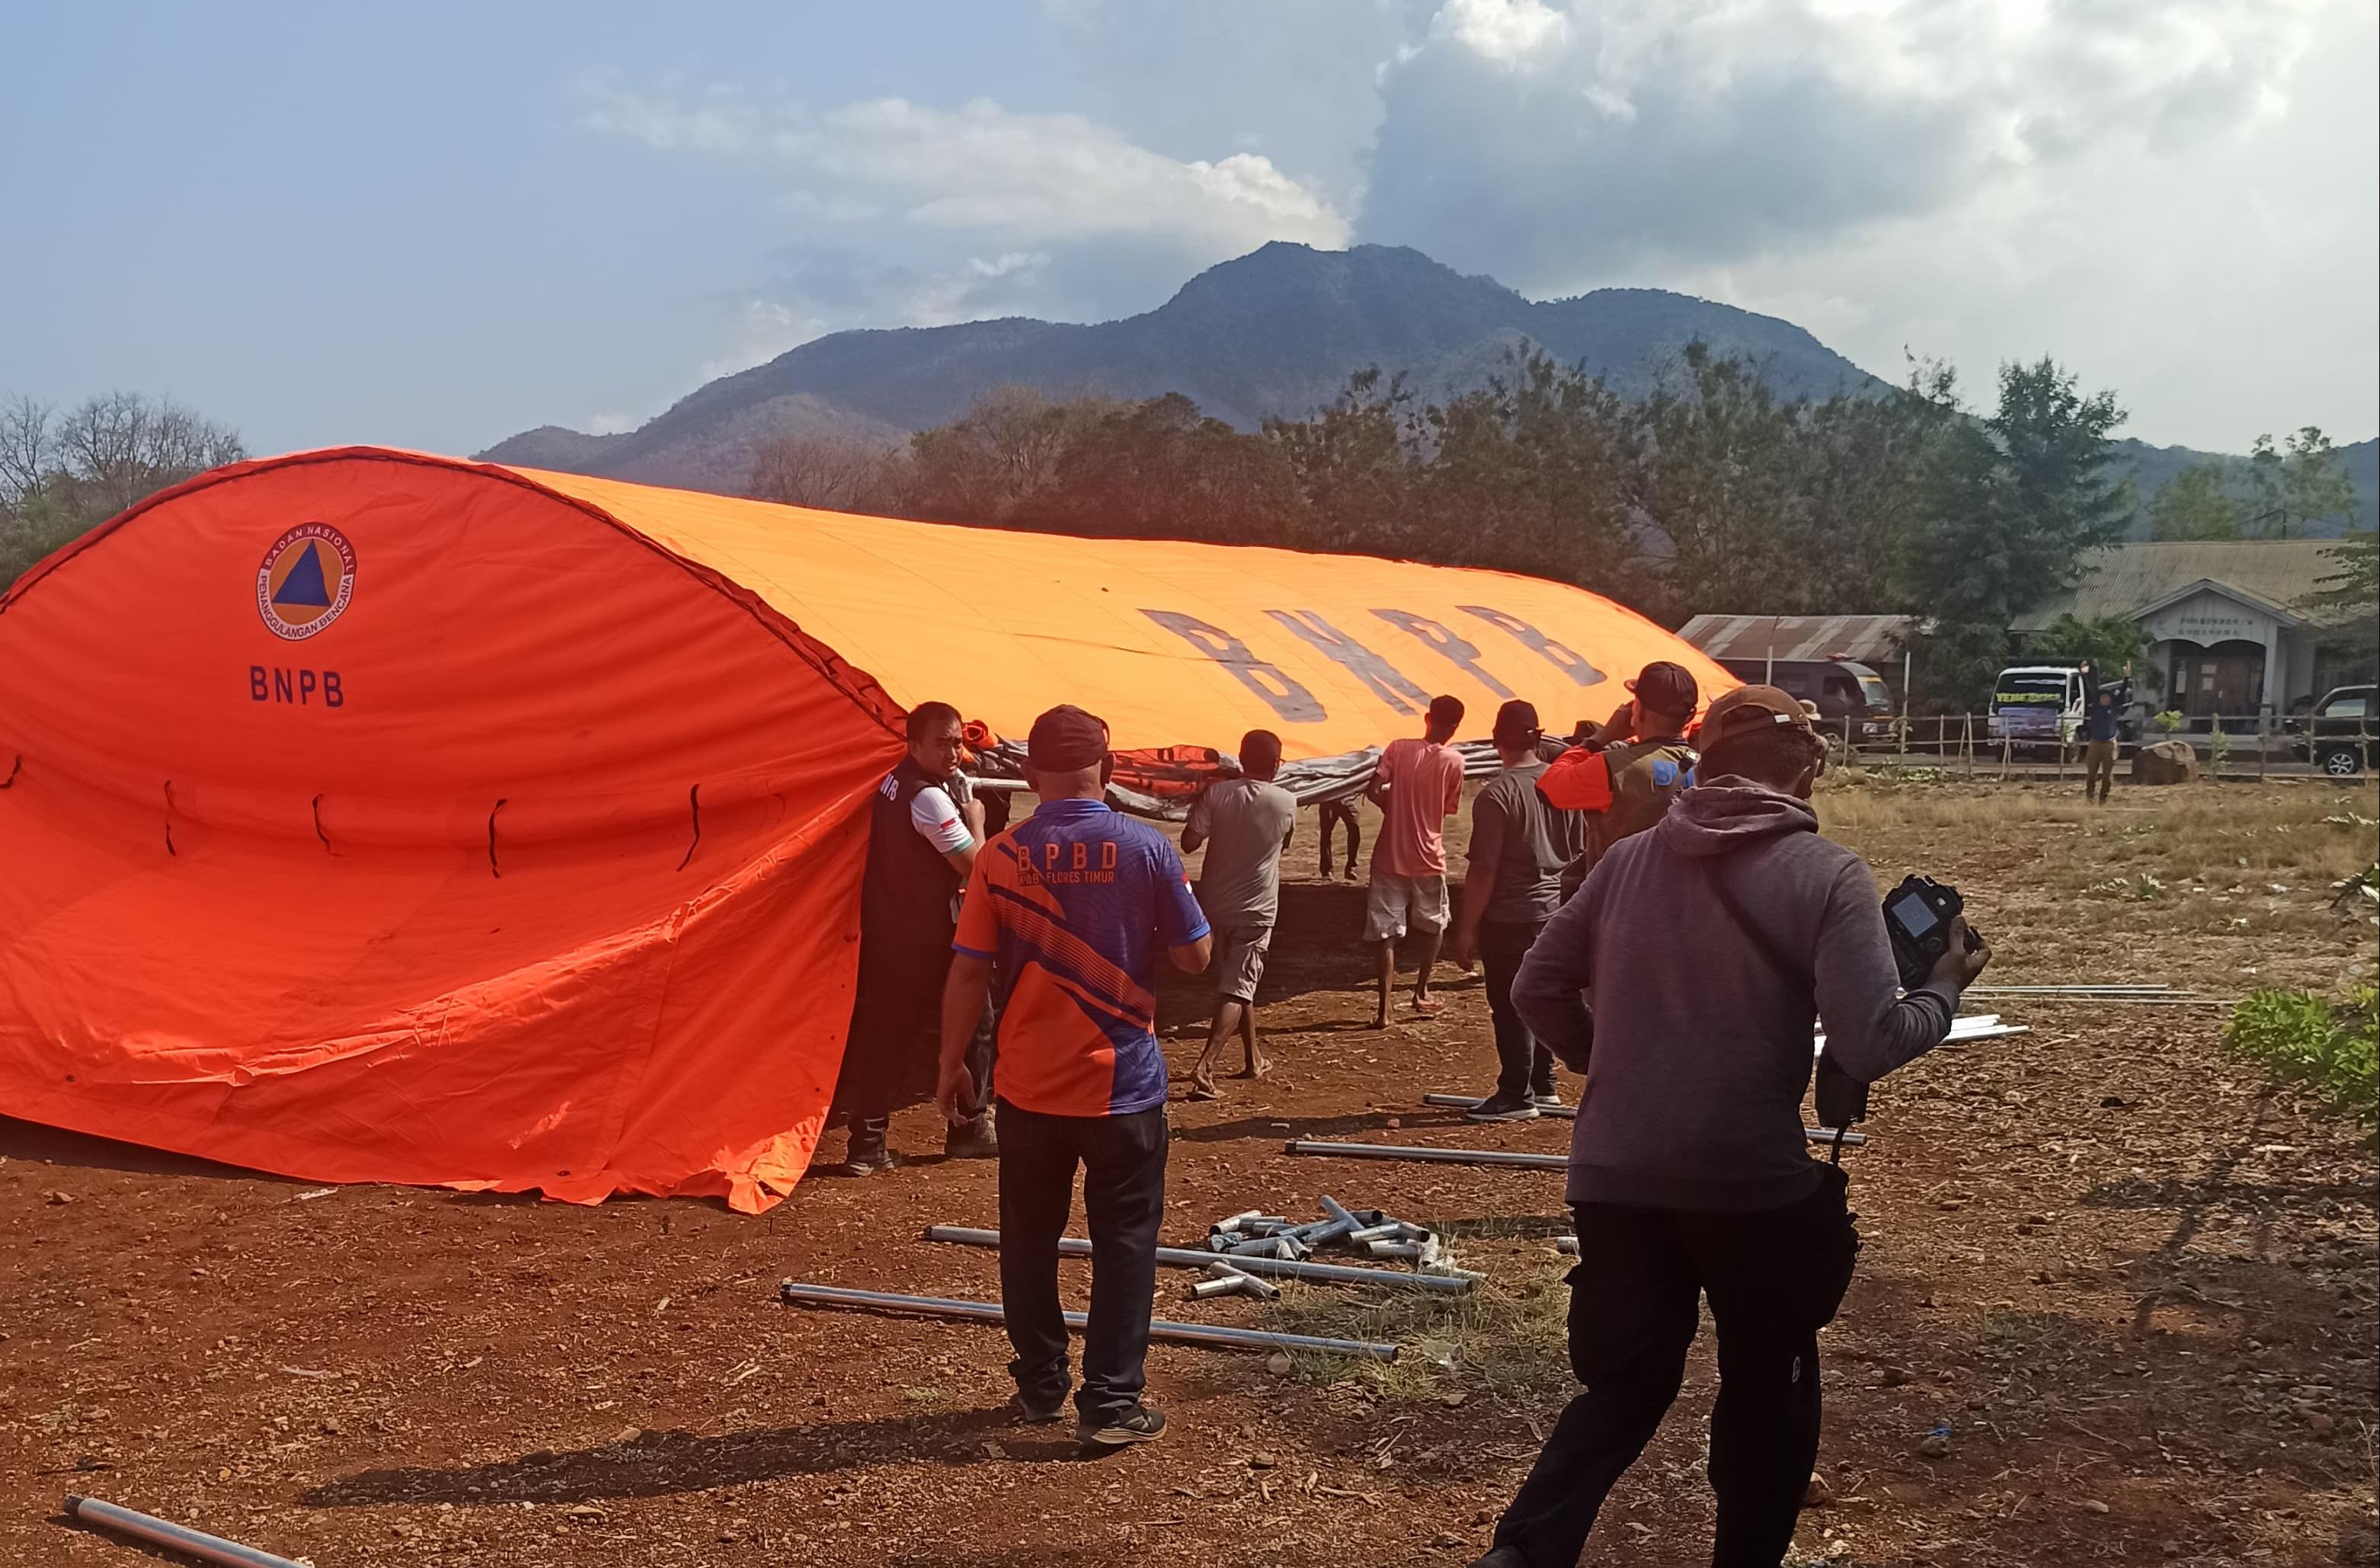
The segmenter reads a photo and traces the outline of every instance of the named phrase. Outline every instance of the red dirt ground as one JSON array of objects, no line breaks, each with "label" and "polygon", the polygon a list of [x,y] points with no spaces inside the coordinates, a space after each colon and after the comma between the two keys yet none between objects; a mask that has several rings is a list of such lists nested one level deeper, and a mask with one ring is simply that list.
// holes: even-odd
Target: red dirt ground
[{"label": "red dirt ground", "polygon": [[[729,1564],[1467,1563],[1568,1392],[1558,1358],[1519,1385],[1458,1369],[1376,1379],[1192,1348],[1157,1347],[1151,1383],[1174,1425],[1156,1447],[1081,1462],[1060,1434],[1002,1425],[1006,1343],[992,1329],[779,1307],[781,1277],[992,1298],[993,1256],[918,1240],[928,1222],[997,1223],[990,1164],[920,1162],[867,1183],[816,1177],[765,1218],[691,1202],[615,1202],[594,1209],[417,1189],[315,1186],[0,1122],[0,1562],[103,1565],[139,1554],[57,1518],[61,1495],[84,1490],[319,1564],[724,1565]],[[1929,1057],[1878,1090],[1873,1145],[1848,1157],[1866,1247],[1844,1315],[1827,1335],[1829,1414],[1821,1469],[1835,1501],[1803,1515],[1802,1560],[1881,1564],[2373,1562],[2374,1166],[2370,1140],[2216,1053],[2222,1009],[1998,1005],[2035,1032]],[[1214,1104],[1175,1103],[1169,1238],[1194,1242],[1209,1219],[1260,1204],[1305,1214],[1321,1192],[1428,1222],[1518,1221],[1461,1244],[1463,1262],[1505,1280],[1544,1279],[1560,1222],[1557,1175],[1286,1158],[1288,1136],[1562,1149],[1568,1123],[1479,1129],[1415,1104],[1424,1089],[1486,1088],[1493,1058],[1476,980],[1457,980],[1443,1018],[1372,1034],[1350,889],[1293,887],[1264,1016],[1280,1066]],[[2311,882],[2287,898],[2289,935],[2180,924],[2161,906],[2095,905],[2078,889],[2161,819],[2131,795],[2107,815],[2001,832],[1848,833],[1895,880],[1907,859],[1961,882],[1999,946],[1995,980],[2158,979],[2234,993],[2243,967],[2316,985],[2371,963],[2371,929],[2331,916]],[[1713,1383],[1706,1334],[1679,1408],[1608,1507],[1588,1560],[1671,1565],[1708,1560],[1700,1423]],[[1168,993],[1178,1093],[1205,1001],[1192,984]],[[1187,1307],[1167,1270],[1160,1312],[1256,1323],[1252,1302]],[[2259,808],[2312,823],[2335,794],[2268,789]],[[897,1148],[936,1148],[929,1112],[896,1121]],[[1920,1457],[1918,1440],[1947,1424],[1948,1456]]]}]

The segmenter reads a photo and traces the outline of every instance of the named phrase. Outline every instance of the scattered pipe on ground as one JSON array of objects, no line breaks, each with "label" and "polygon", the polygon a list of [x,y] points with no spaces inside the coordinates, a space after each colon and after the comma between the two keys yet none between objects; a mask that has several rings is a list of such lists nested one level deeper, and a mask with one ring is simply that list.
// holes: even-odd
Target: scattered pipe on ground
[{"label": "scattered pipe on ground", "polygon": [[67,1494],[63,1511],[72,1519],[90,1524],[138,1541],[229,1568],[300,1568],[297,1562],[124,1507],[77,1494]]},{"label": "scattered pipe on ground", "polygon": [[[1273,1332],[1264,1331],[1152,1319],[1149,1326],[1152,1340],[1236,1349],[1287,1349],[1393,1361],[1399,1353],[1395,1344]],[[865,1308],[991,1323],[1005,1322],[1001,1304],[858,1290],[787,1280],[780,1285],[780,1298],[785,1304]],[[1067,1327],[1079,1331],[1086,1324],[1086,1315],[1078,1312],[1063,1313]]]},{"label": "scattered pipe on ground", "polygon": [[[1391,1288],[1437,1290],[1458,1293],[1469,1290],[1472,1281],[1465,1277],[1428,1275],[1358,1266],[1233,1256],[1230,1264],[1246,1273],[1269,1278],[1291,1278],[1318,1282],[1379,1285]],[[969,1227],[937,1225],[928,1227],[923,1235],[927,1241],[997,1248],[1001,1243],[999,1231]],[[1212,1252],[1161,1246],[1157,1249],[1157,1261],[1166,1266],[1205,1269],[1219,1260]],[[1057,1243],[1061,1256],[1089,1257],[1093,1253],[1089,1240],[1066,1236]]]},{"label": "scattered pipe on ground", "polygon": [[[1284,1152],[1290,1155],[1361,1158],[1503,1166],[1524,1169],[1556,1171],[1568,1169],[1567,1154],[1540,1154],[1512,1150],[1479,1150],[1293,1139],[1284,1144]],[[1839,1135],[1832,1129],[1804,1127],[1807,1140],[1831,1146]],[[1861,1147],[1867,1141],[1864,1134],[1844,1133],[1840,1136],[1843,1147]]]}]

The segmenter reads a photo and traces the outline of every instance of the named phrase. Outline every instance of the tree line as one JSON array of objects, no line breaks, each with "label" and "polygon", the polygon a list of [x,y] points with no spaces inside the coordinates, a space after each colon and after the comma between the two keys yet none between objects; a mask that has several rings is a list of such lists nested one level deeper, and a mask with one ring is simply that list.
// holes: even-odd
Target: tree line
[{"label": "tree line", "polygon": [[[1989,406],[1971,407],[1950,366],[1916,360],[1900,387],[1822,398],[1779,395],[1754,363],[1690,344],[1638,398],[1538,353],[1516,353],[1487,385],[1434,402],[1377,368],[1355,373],[1329,406],[1246,432],[1204,414],[1188,396],[1056,398],[1025,385],[992,388],[953,421],[890,445],[829,436],[779,436],[759,449],[747,492],[802,505],[1086,536],[1173,538],[1390,556],[1523,572],[1579,584],[1674,626],[1697,612],[1796,614],[1907,614],[1920,618],[1915,700],[1960,707],[1979,701],[2006,657],[2010,621],[2080,579],[2089,551],[2121,538],[2138,498],[2110,469],[2113,434],[2126,417],[2112,391],[2088,392],[2051,359],[2001,367]],[[0,590],[49,552],[157,490],[247,454],[236,432],[172,401],[115,392],[62,411],[25,395],[0,401]],[[2160,538],[2289,537],[2354,504],[2329,440],[2310,427],[2233,465],[2185,468],[2151,500],[2152,533]],[[2359,668],[2374,661],[2373,534],[2362,529],[2342,541],[2342,570],[2306,605]],[[2109,668],[2139,650],[2135,626],[2063,622],[2034,640],[2044,657],[2092,656]]]},{"label": "tree line", "polygon": [[955,420],[890,447],[812,435],[777,438],[759,454],[750,493],[802,504],[1090,536],[1165,537],[1372,553],[1550,576],[1601,592],[1672,626],[1702,611],[1795,614],[1910,613],[1925,618],[1921,699],[1973,701],[2004,661],[2010,620],[2078,578],[2086,551],[2119,538],[2135,505],[2130,484],[2108,476],[2111,436],[2125,417],[2112,392],[2088,392],[2051,359],[2002,368],[1991,407],[1970,409],[1950,366],[1913,362],[1906,384],[1876,394],[1785,397],[1750,362],[1692,344],[1638,399],[1537,353],[1516,354],[1488,385],[1432,403],[1375,368],[1355,374],[1329,407],[1245,432],[1202,414],[1188,397],[1054,399],[1027,387],[994,388]]},{"label": "tree line", "polygon": [[157,491],[249,455],[236,432],[175,402],[134,393],[117,392],[93,396],[62,413],[53,406],[20,394],[0,401],[0,591],[45,555]]},{"label": "tree line", "polygon": [[2353,515],[2357,499],[2334,443],[2318,426],[2305,426],[2277,445],[2271,434],[2259,435],[2245,461],[2216,458],[2185,467],[2159,488],[2149,503],[2150,538],[2160,541],[2215,541],[2304,537],[2313,523]]}]

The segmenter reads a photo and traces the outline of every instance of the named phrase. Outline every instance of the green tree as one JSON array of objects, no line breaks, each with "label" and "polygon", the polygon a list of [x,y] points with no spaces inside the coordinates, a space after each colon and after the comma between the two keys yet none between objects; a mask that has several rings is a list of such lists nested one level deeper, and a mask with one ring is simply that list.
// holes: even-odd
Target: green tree
[{"label": "green tree", "polygon": [[2231,491],[2227,466],[2217,461],[2187,465],[2159,488],[2150,504],[2150,538],[2158,541],[2209,541],[2239,539],[2245,510]]},{"label": "green tree", "polygon": [[1657,614],[1671,620],[1706,610],[1789,613],[1807,608],[1813,569],[1824,569],[1800,546],[1812,533],[1812,500],[1803,480],[1802,404],[1781,405],[1755,368],[1735,357],[1713,358],[1705,344],[1693,342],[1646,401],[1639,417],[1649,436],[1637,476],[1636,502],[1670,545]]},{"label": "green tree", "polygon": [[1112,408],[1076,432],[1058,459],[1049,492],[1025,517],[1036,526],[1085,536],[1190,539],[1221,542],[1276,543],[1298,530],[1300,502],[1287,459],[1278,446],[1199,413],[1193,400],[1177,393]]},{"label": "green tree", "polygon": [[2147,638],[2138,623],[2121,616],[2098,617],[2087,621],[2065,613],[2029,640],[2025,655],[2051,664],[2091,662],[2102,683],[2114,681],[2128,669],[2141,685],[2153,688],[2162,686],[2155,672],[2140,662],[2147,646]]},{"label": "green tree", "polygon": [[[2046,358],[2032,364],[2002,366],[1996,412],[1981,421],[1947,418],[1921,468],[1919,505],[1903,549],[1902,602],[1927,617],[1932,629],[1921,638],[1917,655],[1926,700],[1937,704],[1978,704],[2010,648],[2009,627],[2018,614],[2078,581],[2086,552],[2119,539],[2132,506],[2131,486],[2107,479],[2112,432],[2125,418],[2112,392],[2081,395],[2076,378]],[[1911,392],[1942,417],[1959,413],[1954,378],[1947,369],[1913,371]]]},{"label": "green tree", "polygon": [[1304,419],[1268,419],[1262,435],[1281,449],[1304,507],[1304,525],[1294,542],[1306,548],[1436,557],[1396,546],[1419,532],[1415,512],[1423,463],[1414,396],[1400,376],[1386,379],[1377,365],[1354,373],[1333,402]]},{"label": "green tree", "polygon": [[1050,506],[1061,460],[1073,440],[1118,407],[1111,400],[1090,398],[1056,402],[1036,387],[1013,383],[991,387],[978,395],[963,416],[950,424],[917,433],[911,438],[909,471],[901,507],[911,516],[978,523],[1031,525],[1023,520]]},{"label": "green tree", "polygon": [[1511,357],[1509,375],[1423,412],[1419,425],[1434,456],[1418,481],[1416,516],[1434,537],[1405,541],[1415,556],[1548,576],[1619,596],[1639,589],[1643,550],[1631,529],[1630,465],[1621,417],[1625,405],[1600,383],[1538,352]]},{"label": "green tree", "polygon": [[2343,662],[2338,674],[2345,678],[2371,678],[2380,668],[2380,532],[2366,528],[2346,533],[2335,553],[2340,569],[2318,581],[2317,590],[2302,605],[2316,621],[2324,647]]},{"label": "green tree", "polygon": [[2288,436],[2285,444],[2277,448],[2269,433],[2257,437],[2250,454],[2250,473],[2255,502],[2248,521],[2248,531],[2256,538],[2305,537],[2314,524],[2347,518],[2354,513],[2356,496],[2333,442],[2317,427],[2309,425]]}]

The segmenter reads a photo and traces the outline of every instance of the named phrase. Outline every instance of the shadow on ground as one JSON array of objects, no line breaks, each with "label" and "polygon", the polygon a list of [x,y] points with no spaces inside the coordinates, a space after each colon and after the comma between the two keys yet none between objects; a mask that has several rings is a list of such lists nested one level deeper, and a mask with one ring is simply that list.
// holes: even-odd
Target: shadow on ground
[{"label": "shadow on ground", "polygon": [[45,1161],[63,1166],[115,1171],[139,1174],[190,1176],[300,1185],[293,1178],[0,1116],[0,1158]]},{"label": "shadow on ground", "polygon": [[542,1452],[520,1458],[460,1467],[369,1470],[311,1489],[298,1500],[310,1507],[335,1508],[407,1503],[570,1503],[695,1492],[744,1483],[863,1469],[880,1462],[928,1462],[956,1467],[1007,1460],[1050,1462],[1082,1457],[1065,1425],[1031,1428],[1014,1427],[1002,1407],[994,1407],[710,1435],[650,1431],[627,1441],[559,1453]]}]

